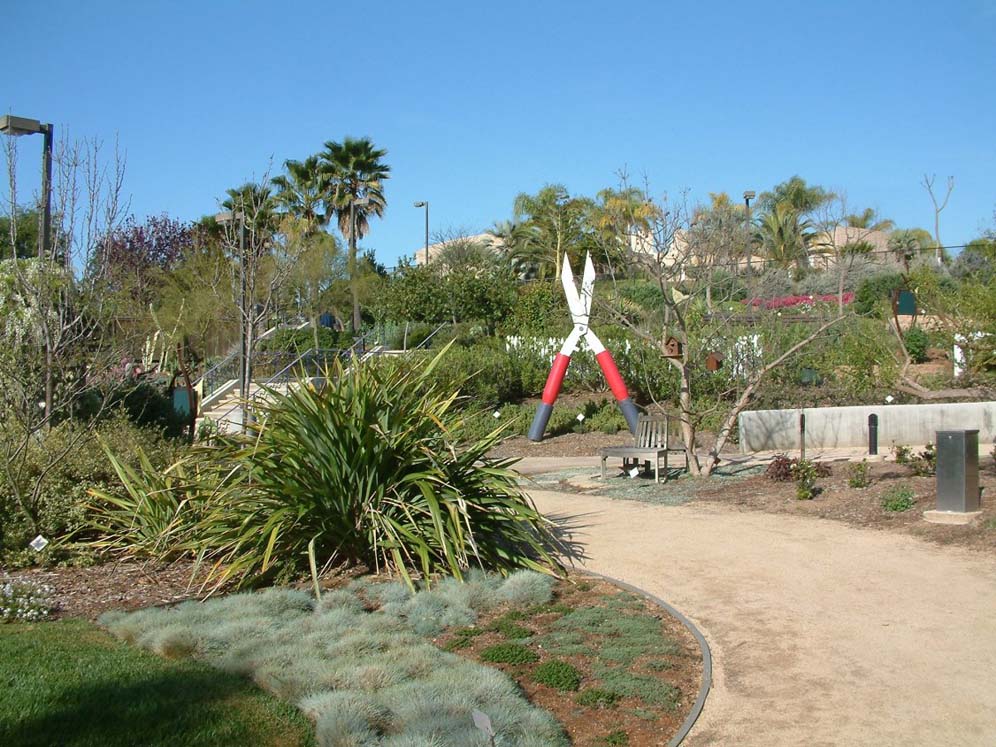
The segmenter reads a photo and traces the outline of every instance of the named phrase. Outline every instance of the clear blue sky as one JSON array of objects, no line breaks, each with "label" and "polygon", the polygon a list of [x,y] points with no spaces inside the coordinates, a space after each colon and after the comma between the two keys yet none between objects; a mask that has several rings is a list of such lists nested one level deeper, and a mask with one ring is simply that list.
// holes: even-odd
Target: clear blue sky
[{"label": "clear blue sky", "polygon": [[[430,200],[432,230],[481,230],[510,215],[514,195],[558,181],[580,195],[613,185],[622,167],[639,180],[646,174],[655,192],[688,190],[692,201],[707,199],[707,192],[763,190],[793,175],[844,192],[853,208],[873,207],[902,226],[932,226],[932,206],[919,181],[924,172],[957,179],[940,227],[944,244],[962,244],[994,224],[996,186],[996,0],[786,3],[604,2],[279,2],[18,2],[6,3],[0,111],[51,121],[76,136],[118,137],[127,154],[127,188],[136,216],[165,212],[186,220],[214,212],[225,189],[321,149],[324,140],[367,135],[389,152],[388,210],[365,241],[387,265],[422,245],[423,215],[411,202]],[[37,188],[34,142],[20,141],[22,187]]]}]

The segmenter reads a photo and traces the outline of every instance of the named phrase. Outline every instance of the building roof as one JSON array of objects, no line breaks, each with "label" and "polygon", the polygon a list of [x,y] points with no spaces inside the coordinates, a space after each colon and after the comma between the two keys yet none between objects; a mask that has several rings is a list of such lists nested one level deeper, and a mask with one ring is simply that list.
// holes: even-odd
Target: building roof
[{"label": "building roof", "polygon": [[[431,244],[428,247],[429,258],[434,261],[449,247],[464,242],[475,243],[496,251],[503,249],[504,245],[502,239],[487,232],[477,234],[457,237],[444,241]],[[416,266],[426,264],[426,249],[424,245],[413,253]]]},{"label": "building roof", "polygon": [[873,252],[884,252],[889,250],[888,243],[890,232],[849,226],[837,226],[831,231],[818,233],[811,243],[811,251],[816,253],[833,252],[840,249],[849,244],[865,243],[869,244]]}]

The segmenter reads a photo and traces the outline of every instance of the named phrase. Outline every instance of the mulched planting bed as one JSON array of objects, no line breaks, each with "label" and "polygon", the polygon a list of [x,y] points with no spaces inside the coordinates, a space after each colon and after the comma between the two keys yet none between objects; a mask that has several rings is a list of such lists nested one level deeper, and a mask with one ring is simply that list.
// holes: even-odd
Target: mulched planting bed
[{"label": "mulched planting bed", "polygon": [[7,571],[0,569],[0,576],[5,575],[13,579],[31,580],[52,587],[54,593],[52,598],[56,605],[53,618],[82,618],[94,620],[104,612],[114,609],[130,610],[173,603],[196,597],[200,587],[190,584],[194,563],[189,561],[179,561],[168,565],[152,563],[126,562],[113,562],[87,567],[46,567]]},{"label": "mulched planting bed", "polygon": [[[850,463],[842,460],[830,462],[831,476],[816,480],[817,494],[812,500],[796,500],[794,482],[776,482],[759,475],[751,476],[738,481],[736,490],[730,490],[728,484],[719,483],[697,491],[696,499],[720,503],[744,509],[812,516],[840,521],[863,528],[900,532],[943,545],[953,545],[975,550],[994,551],[996,545],[996,470],[990,457],[980,459],[980,485],[982,489],[981,516],[968,525],[960,526],[934,524],[923,520],[923,512],[936,508],[936,478],[932,476],[915,476],[911,467],[890,461],[868,463],[868,474],[871,484],[864,488],[854,488],[848,484]],[[913,495],[913,505],[906,511],[888,511],[881,505],[887,491],[908,485]]]},{"label": "mulched planting bed", "polygon": [[435,641],[440,647],[500,668],[515,679],[533,703],[555,714],[575,745],[665,745],[677,732],[697,698],[702,676],[702,657],[697,643],[687,628],[657,605],[600,579],[579,577],[556,584],[553,602],[511,614],[501,610],[481,616],[475,625],[450,631]]}]

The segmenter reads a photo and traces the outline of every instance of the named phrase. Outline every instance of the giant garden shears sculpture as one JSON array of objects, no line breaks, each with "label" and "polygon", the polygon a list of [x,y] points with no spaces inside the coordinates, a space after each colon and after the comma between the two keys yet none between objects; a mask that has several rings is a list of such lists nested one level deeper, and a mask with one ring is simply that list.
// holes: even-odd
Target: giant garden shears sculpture
[{"label": "giant garden shears sculpture", "polygon": [[561,279],[574,325],[573,329],[564,342],[560,351],[555,357],[542,394],[542,401],[537,410],[528,433],[528,438],[533,441],[541,441],[565,376],[572,355],[583,340],[594,355],[625,419],[631,432],[635,433],[639,412],[630,397],[626,386],[610,353],[589,327],[595,272],[589,253],[586,257],[580,292],[575,285],[569,259],[565,256]]}]

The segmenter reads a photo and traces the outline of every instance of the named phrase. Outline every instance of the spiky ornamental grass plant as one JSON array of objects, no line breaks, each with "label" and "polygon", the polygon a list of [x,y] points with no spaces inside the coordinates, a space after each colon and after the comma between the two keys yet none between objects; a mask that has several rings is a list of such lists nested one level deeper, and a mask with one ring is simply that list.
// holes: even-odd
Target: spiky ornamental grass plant
[{"label": "spiky ornamental grass plant", "polygon": [[[284,394],[271,392],[270,402],[261,405],[257,425],[246,435],[221,439],[196,451],[199,466],[213,471],[213,480],[200,480],[195,524],[187,536],[162,552],[162,545],[142,539],[141,548],[162,554],[182,548],[210,560],[209,581],[250,583],[266,577],[324,568],[339,562],[363,563],[374,569],[398,572],[411,587],[413,570],[428,578],[437,573],[459,577],[472,566],[506,572],[520,567],[547,572],[560,568],[550,549],[555,544],[548,523],[518,486],[511,460],[497,460],[486,456],[501,436],[501,428],[474,442],[462,442],[462,419],[453,407],[457,394],[443,394],[433,387],[430,374],[445,350],[421,367],[409,362],[355,363],[346,371],[337,363],[324,373],[324,388],[300,380]],[[119,472],[129,496],[161,495],[162,476]],[[105,509],[94,523],[121,543],[133,525],[149,525]]]},{"label": "spiky ornamental grass plant", "polygon": [[[453,618],[475,623],[478,613],[506,602],[509,580],[470,571],[465,583],[446,578],[431,589],[401,596],[396,588],[382,590],[362,582],[324,595],[317,604],[306,592],[277,588],[131,612],[105,612],[99,622],[118,638],[168,657],[195,657],[227,672],[247,676],[273,694],[293,702],[315,722],[318,747],[428,747],[487,747],[489,740],[473,726],[472,712],[476,707],[489,715],[498,734],[493,744],[509,747],[565,747],[567,739],[553,717],[530,704],[512,679],[500,672],[435,648],[426,638],[442,632],[443,624],[428,627],[418,611],[444,603]],[[367,607],[373,599],[390,599],[371,611]],[[544,575],[535,586],[552,586],[552,579]]]}]

